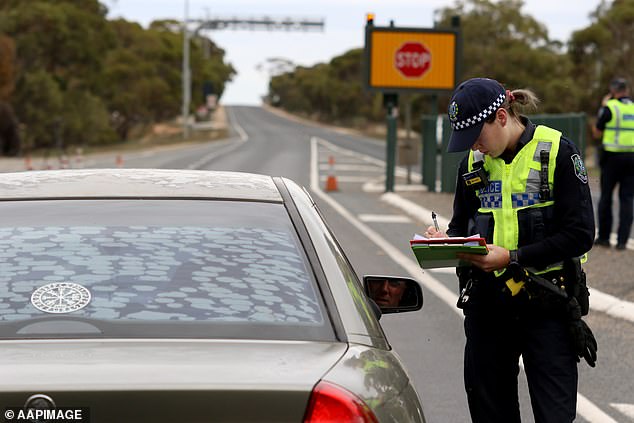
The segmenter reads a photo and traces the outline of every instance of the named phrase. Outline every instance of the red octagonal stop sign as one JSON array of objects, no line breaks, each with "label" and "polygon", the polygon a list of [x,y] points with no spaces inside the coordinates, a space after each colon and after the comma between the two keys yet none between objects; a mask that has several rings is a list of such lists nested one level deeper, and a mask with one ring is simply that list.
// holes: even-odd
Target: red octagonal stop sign
[{"label": "red octagonal stop sign", "polygon": [[430,69],[431,63],[431,53],[428,48],[419,42],[406,42],[395,52],[394,63],[395,67],[406,77],[411,78],[417,78],[422,76]]}]

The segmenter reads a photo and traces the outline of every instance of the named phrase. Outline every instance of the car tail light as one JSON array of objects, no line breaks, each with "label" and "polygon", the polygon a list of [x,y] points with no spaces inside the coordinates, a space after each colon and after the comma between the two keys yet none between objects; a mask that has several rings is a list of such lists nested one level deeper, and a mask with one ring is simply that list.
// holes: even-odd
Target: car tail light
[{"label": "car tail light", "polygon": [[371,410],[362,400],[352,393],[337,385],[330,382],[320,381],[312,391],[304,420],[304,423],[378,423],[377,418]]}]

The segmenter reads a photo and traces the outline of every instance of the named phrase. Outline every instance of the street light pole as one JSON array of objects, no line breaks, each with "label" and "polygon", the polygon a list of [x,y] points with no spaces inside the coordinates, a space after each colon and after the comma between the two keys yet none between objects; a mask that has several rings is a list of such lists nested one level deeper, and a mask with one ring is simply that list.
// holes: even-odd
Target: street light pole
[{"label": "street light pole", "polygon": [[[302,19],[300,20],[288,18],[282,19],[273,19],[269,17],[258,19],[251,18],[247,19],[238,18],[222,19],[210,19],[208,16],[206,20],[193,19],[190,21],[188,17],[188,0],[184,0],[183,43],[183,61],[182,66],[183,96],[182,112],[183,128],[183,138],[187,140],[191,129],[189,125],[189,113],[191,98],[190,40],[193,34],[195,36],[202,30],[215,30],[228,28],[239,29],[256,29],[298,31],[323,30],[325,21],[321,20]],[[190,23],[194,24],[194,29],[190,32],[188,26]]]},{"label": "street light pole", "polygon": [[189,136],[189,124],[188,126],[191,89],[190,53],[190,39],[188,27],[188,0],[185,0],[183,31],[183,70],[182,68],[183,92],[182,117],[183,121],[183,139],[187,139]]}]

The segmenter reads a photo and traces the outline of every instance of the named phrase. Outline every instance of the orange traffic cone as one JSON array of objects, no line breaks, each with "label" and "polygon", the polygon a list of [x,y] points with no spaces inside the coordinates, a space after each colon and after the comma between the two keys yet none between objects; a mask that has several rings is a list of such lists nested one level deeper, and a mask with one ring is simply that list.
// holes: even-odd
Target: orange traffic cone
[{"label": "orange traffic cone", "polygon": [[123,158],[121,154],[118,154],[116,157],[116,165],[118,168],[122,168],[123,166]]},{"label": "orange traffic cone", "polygon": [[326,182],[325,191],[329,192],[332,191],[338,191],[338,185],[336,177],[334,174],[334,158],[333,156],[329,156],[329,161],[328,159],[329,167],[329,173]]}]

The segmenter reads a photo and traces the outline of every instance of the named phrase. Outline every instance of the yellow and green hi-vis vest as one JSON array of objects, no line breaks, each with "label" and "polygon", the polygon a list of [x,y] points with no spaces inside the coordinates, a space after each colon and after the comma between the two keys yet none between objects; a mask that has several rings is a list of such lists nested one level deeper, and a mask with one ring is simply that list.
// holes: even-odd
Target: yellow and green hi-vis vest
[{"label": "yellow and green hi-vis vest", "polygon": [[624,103],[616,99],[608,100],[606,105],[609,109],[613,118],[607,123],[603,132],[602,142],[604,150],[612,152],[634,152],[634,102]]},{"label": "yellow and green hi-vis vest", "polygon": [[[510,250],[517,250],[520,237],[520,229],[518,221],[518,214],[521,210],[535,208],[544,208],[555,205],[552,198],[540,199],[540,174],[541,166],[540,155],[542,150],[549,151],[548,168],[548,186],[552,194],[557,155],[560,144],[561,132],[544,126],[537,126],[532,139],[517,154],[510,164],[506,164],[503,159],[484,156],[484,169],[489,173],[489,186],[476,191],[481,203],[478,214],[491,214],[494,220],[488,224],[494,224],[492,240],[487,241]],[[534,269],[528,269],[536,273],[544,273],[562,268],[563,263],[559,262],[538,271]],[[468,161],[469,170],[472,171],[475,160],[475,152],[471,150]],[[487,228],[477,228],[481,231],[487,232]],[[498,277],[504,271],[495,272]]]}]

